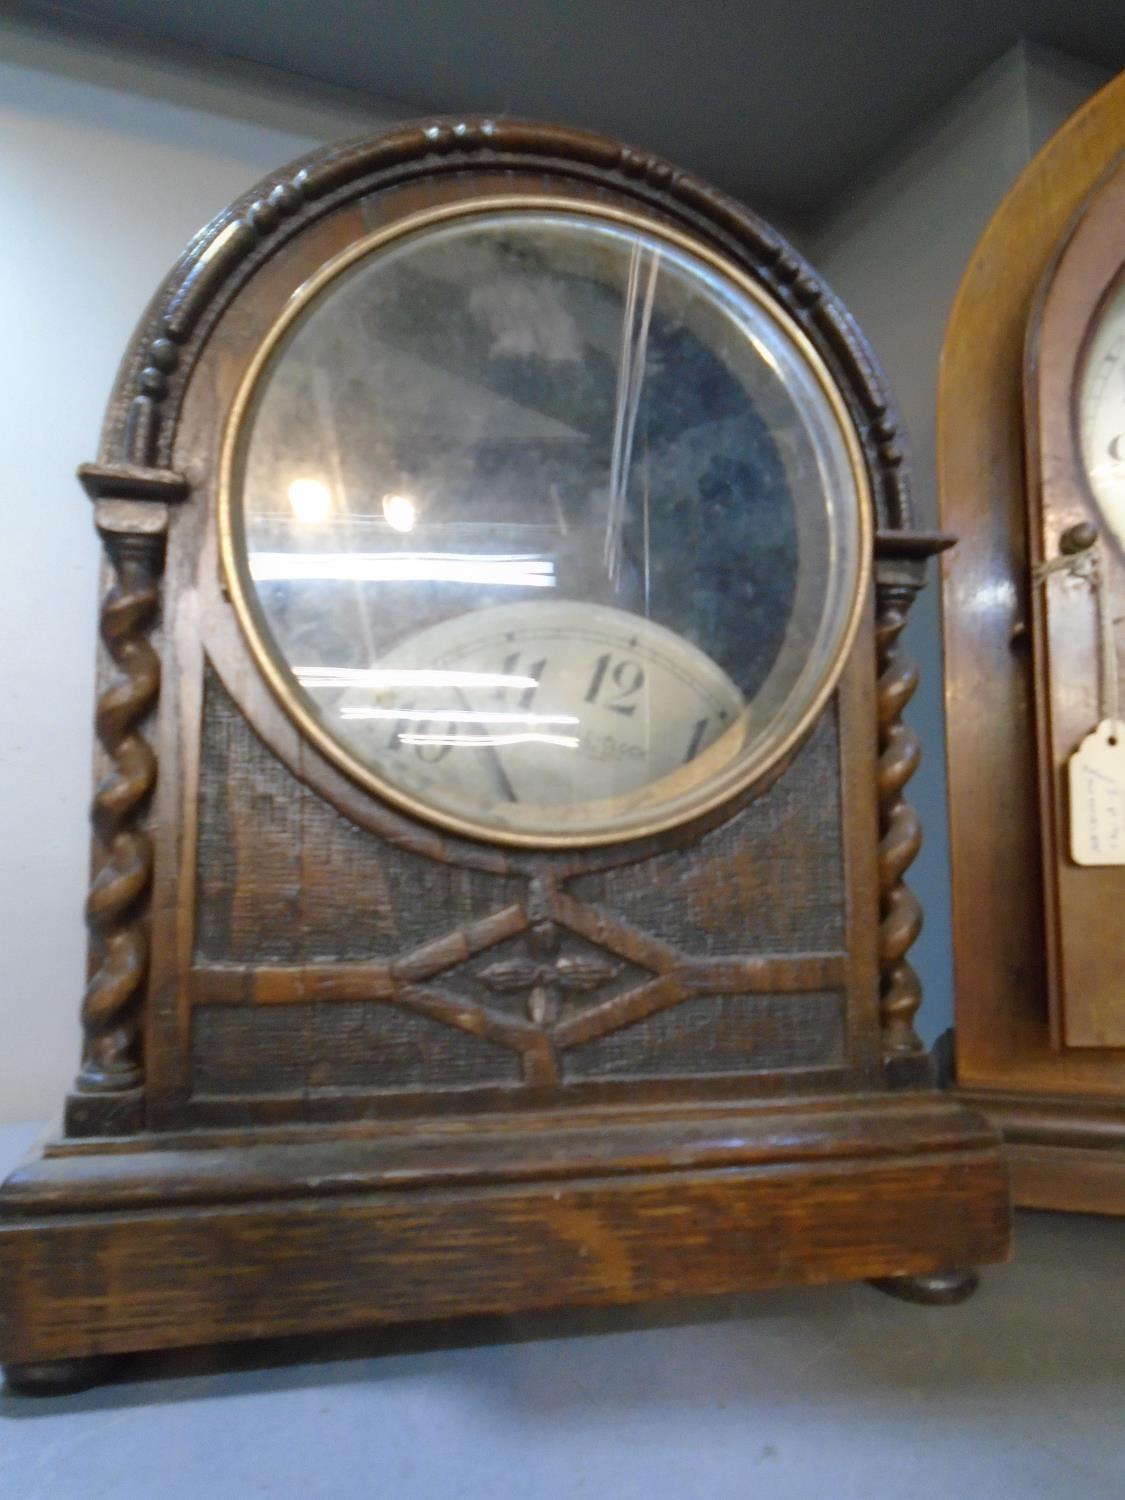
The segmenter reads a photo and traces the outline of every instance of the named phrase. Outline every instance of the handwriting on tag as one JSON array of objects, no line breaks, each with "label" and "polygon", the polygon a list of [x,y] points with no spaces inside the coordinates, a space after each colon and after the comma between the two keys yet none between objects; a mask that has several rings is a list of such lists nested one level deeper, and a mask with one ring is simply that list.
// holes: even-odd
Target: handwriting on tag
[{"label": "handwriting on tag", "polygon": [[1106,719],[1083,740],[1069,760],[1070,824],[1070,853],[1075,863],[1086,866],[1125,865],[1125,736],[1120,725]]}]

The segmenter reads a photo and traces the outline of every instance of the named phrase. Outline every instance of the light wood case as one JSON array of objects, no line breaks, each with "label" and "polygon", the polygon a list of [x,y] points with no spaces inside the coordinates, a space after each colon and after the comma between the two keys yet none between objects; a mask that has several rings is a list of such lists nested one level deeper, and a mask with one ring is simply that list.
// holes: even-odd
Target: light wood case
[{"label": "light wood case", "polygon": [[[1125,266],[1125,75],[1112,82],[1065,125],[1025,170],[999,209],[968,266],[950,319],[941,367],[939,399],[939,471],[942,523],[959,533],[960,545],[945,563],[943,594],[956,975],[956,1080],[961,1096],[986,1109],[1005,1135],[1017,1202],[1042,1207],[1125,1213],[1125,868],[1080,866],[1070,856],[1067,762],[1105,712],[1107,672],[1121,673],[1121,618],[1125,613],[1125,557],[1091,490],[1082,458],[1078,395],[1092,332]],[[1097,588],[1106,596],[1118,649],[1106,653],[1099,637],[1098,597],[1083,564],[1096,537]]]}]

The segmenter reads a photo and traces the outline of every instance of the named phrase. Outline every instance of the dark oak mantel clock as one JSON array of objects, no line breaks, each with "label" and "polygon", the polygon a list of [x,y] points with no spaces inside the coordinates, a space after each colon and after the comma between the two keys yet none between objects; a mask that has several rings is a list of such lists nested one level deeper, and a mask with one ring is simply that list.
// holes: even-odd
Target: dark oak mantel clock
[{"label": "dark oak mantel clock", "polygon": [[925,1300],[953,1300],[972,1287],[969,1267],[1007,1254],[1007,1186],[995,1136],[980,1116],[936,1092],[913,1022],[920,986],[905,958],[921,916],[902,878],[921,836],[904,794],[918,747],[899,717],[915,679],[895,644],[937,538],[913,531],[898,420],[874,362],[846,311],[772,229],[733,202],[659,160],[589,134],[514,121],[422,125],[309,156],[202,231],[152,302],[120,370],[98,463],[81,471],[107,551],[85,1058],[59,1135],[14,1174],[0,1195],[1,1354],[13,1384],[50,1389],[115,1352],[424,1318],[862,1277]]},{"label": "dark oak mantel clock", "polygon": [[956,1079],[962,1097],[988,1112],[1005,1137],[1017,1202],[1045,1208],[1125,1214],[1125,73],[1081,109],[1029,164],[1002,204],[969,264],[949,324],[941,374],[939,452],[943,518],[962,538],[944,579],[957,990]]}]

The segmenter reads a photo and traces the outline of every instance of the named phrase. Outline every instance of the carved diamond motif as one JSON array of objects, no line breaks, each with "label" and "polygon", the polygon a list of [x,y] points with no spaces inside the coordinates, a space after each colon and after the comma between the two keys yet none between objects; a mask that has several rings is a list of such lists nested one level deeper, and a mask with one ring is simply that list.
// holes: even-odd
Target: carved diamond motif
[{"label": "carved diamond motif", "polygon": [[551,1028],[563,1014],[572,1012],[583,1001],[599,1001],[649,977],[648,973],[622,960],[619,956],[549,922],[539,922],[520,937],[492,949],[469,968],[445,974],[442,982],[467,982],[470,991],[494,1004],[518,1004],[535,1026]]},{"label": "carved diamond motif", "polygon": [[[533,957],[497,961],[478,972],[477,978],[496,994],[526,993],[529,1018],[537,1025],[551,1025],[557,1019],[562,998],[569,994],[593,993],[604,987],[620,972],[621,965],[596,956],[588,957],[572,954],[557,954],[539,962]],[[532,931],[529,935],[529,946],[538,934]]]}]

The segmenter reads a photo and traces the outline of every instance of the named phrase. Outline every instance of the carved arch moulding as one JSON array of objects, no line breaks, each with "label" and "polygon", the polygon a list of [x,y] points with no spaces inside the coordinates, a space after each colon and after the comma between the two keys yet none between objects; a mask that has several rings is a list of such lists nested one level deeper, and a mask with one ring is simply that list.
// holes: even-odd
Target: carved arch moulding
[{"label": "carved arch moulding", "polygon": [[430,120],[403,126],[391,133],[315,151],[266,179],[200,231],[160,288],[142,319],[121,369],[102,436],[101,463],[137,468],[160,467],[169,463],[183,391],[211,327],[239,288],[280,245],[345,202],[439,172],[531,170],[616,188],[704,235],[780,299],[842,379],[876,484],[875,501],[879,528],[895,532],[911,525],[911,507],[900,419],[872,353],[833,294],[802,257],[769,226],[738,203],[660,158],[588,132],[516,120],[482,118]]}]

